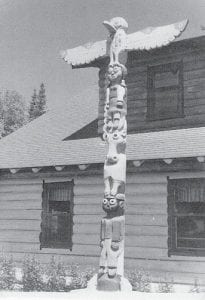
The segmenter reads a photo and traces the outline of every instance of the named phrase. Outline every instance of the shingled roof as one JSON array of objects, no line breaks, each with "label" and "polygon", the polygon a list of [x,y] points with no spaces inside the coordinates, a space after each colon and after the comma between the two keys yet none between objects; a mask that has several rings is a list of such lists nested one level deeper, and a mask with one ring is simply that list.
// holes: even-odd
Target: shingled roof
[{"label": "shingled roof", "polygon": [[[60,112],[50,112],[41,117],[7,137],[3,138],[0,142],[0,169],[15,168],[40,167],[47,166],[73,165],[99,163],[103,163],[106,153],[106,144],[99,137],[93,138],[74,140],[62,140],[67,136],[69,132],[72,133],[78,130],[80,126],[84,126],[86,122],[88,123],[93,115],[89,113],[85,114],[78,122],[75,121],[78,115],[76,111],[66,111],[65,109]],[[205,156],[205,127],[193,128],[134,134],[128,135],[127,140],[127,160],[146,160],[155,159],[178,158]]]}]

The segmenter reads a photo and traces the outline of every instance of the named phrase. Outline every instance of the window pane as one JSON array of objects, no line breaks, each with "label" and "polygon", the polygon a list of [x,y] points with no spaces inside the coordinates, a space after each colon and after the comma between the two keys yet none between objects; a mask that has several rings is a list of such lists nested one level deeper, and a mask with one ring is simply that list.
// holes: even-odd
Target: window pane
[{"label": "window pane", "polygon": [[203,179],[187,179],[185,180],[180,180],[175,184],[174,193],[175,201],[184,202],[205,202],[205,180]]},{"label": "window pane", "polygon": [[205,238],[205,217],[200,217],[191,216],[187,217],[178,217],[177,220],[177,237],[180,238],[184,237],[195,238]]},{"label": "window pane", "polygon": [[69,226],[70,226],[69,221],[70,219],[68,214],[66,213],[54,214],[52,213],[48,215],[50,220],[49,225],[49,239],[51,243],[56,242],[58,243],[63,242],[67,242],[69,239],[69,234],[70,230]]},{"label": "window pane", "polygon": [[70,202],[66,201],[49,201],[49,212],[55,213],[56,212],[69,212],[70,210]]},{"label": "window pane", "polygon": [[157,73],[155,74],[154,83],[155,88],[166,87],[172,86],[174,85],[178,85],[179,83],[179,70],[176,72],[175,73],[170,71],[170,72]]},{"label": "window pane", "polygon": [[175,209],[176,213],[183,214],[183,213],[190,214],[204,214],[205,216],[205,203],[203,202],[177,202],[175,205]]},{"label": "window pane", "polygon": [[71,189],[69,188],[69,184],[67,183],[61,182],[63,183],[53,183],[49,184],[49,201],[70,201],[71,193],[70,195]]},{"label": "window pane", "polygon": [[173,116],[171,117],[177,116],[179,112],[178,101],[178,90],[162,90],[164,91],[159,90],[155,90],[155,96],[154,113],[156,117],[164,117]]},{"label": "window pane", "polygon": [[202,240],[198,239],[196,240],[190,239],[192,240],[186,239],[181,239],[177,241],[177,246],[183,248],[181,247],[186,248],[192,248],[205,249],[205,239],[200,239]]}]

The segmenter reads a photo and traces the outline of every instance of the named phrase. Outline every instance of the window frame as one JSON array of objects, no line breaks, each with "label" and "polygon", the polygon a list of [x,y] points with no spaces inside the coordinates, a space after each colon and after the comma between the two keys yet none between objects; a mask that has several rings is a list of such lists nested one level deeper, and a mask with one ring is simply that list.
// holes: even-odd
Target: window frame
[{"label": "window frame", "polygon": [[[63,181],[47,182],[43,181],[42,203],[41,223],[40,244],[40,249],[46,248],[59,249],[70,249],[72,252],[72,248],[73,244],[72,242],[73,228],[73,208],[74,204],[73,202],[74,194],[73,190],[74,186],[74,180],[69,180],[71,181]],[[67,232],[68,236],[67,240],[65,241],[56,241],[48,240],[47,237],[49,235],[48,231],[50,219],[50,215],[52,220],[52,212],[49,212],[49,201],[48,192],[49,186],[56,184],[61,184],[65,186],[67,185],[70,190],[70,198],[69,202],[70,202],[69,212],[67,212],[67,216],[69,223],[69,227]],[[66,214],[66,212],[55,212],[55,216],[58,215],[62,215],[62,216]],[[53,201],[52,199],[52,202],[65,202],[63,201]]]},{"label": "window frame", "polygon": [[[183,256],[187,256],[204,257],[205,255],[205,248],[195,248],[177,247],[177,218],[181,216],[190,217],[190,216],[197,217],[201,217],[201,216],[205,218],[205,213],[201,214],[194,213],[193,211],[190,215],[190,213],[185,213],[181,214],[176,212],[175,206],[176,200],[175,202],[174,195],[174,186],[175,182],[180,180],[184,181],[199,180],[203,180],[205,184],[205,178],[186,178],[170,179],[168,176],[167,179],[168,183],[167,187],[168,193],[167,199],[168,209],[168,255],[169,257],[173,255]],[[193,203],[195,202],[190,202]]]},{"label": "window frame", "polygon": [[[147,121],[155,121],[166,120],[170,119],[183,118],[184,116],[184,90],[183,67],[183,61],[181,60],[179,61],[171,62],[163,64],[157,65],[148,66],[147,69],[147,113],[146,117]],[[158,91],[171,91],[169,90],[178,91],[177,113],[175,114],[167,112],[167,113],[161,116],[155,112],[155,108],[156,98],[155,93]],[[179,71],[178,80],[178,84],[174,85],[170,85],[156,88],[155,85],[155,78],[156,74],[161,74],[166,72],[170,72],[174,69],[180,70]]]}]

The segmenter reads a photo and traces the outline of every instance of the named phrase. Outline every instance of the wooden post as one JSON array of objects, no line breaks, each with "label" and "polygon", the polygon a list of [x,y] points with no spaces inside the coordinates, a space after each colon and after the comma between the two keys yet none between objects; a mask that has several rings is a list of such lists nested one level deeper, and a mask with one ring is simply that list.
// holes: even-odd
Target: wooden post
[{"label": "wooden post", "polygon": [[106,74],[107,82],[106,98],[104,112],[104,118],[103,137],[108,146],[108,150],[104,165],[104,197],[102,206],[104,211],[106,212],[106,216],[101,220],[101,230],[100,243],[101,247],[100,266],[98,275],[97,290],[121,290],[121,279],[124,273],[124,247],[125,225],[124,207],[125,197],[126,167],[126,147],[127,125],[126,117],[127,111],[127,91],[125,81],[127,70],[124,64],[121,63],[119,54],[123,54],[123,48],[126,42],[126,32],[128,25],[126,21],[122,18],[114,18],[109,22],[105,21],[103,24],[108,28],[111,39],[108,40],[110,60]]}]

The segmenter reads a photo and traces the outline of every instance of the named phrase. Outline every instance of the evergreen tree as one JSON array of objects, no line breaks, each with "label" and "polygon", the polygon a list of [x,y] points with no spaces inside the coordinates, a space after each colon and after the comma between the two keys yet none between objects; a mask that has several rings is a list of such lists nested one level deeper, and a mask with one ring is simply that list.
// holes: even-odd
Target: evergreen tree
[{"label": "evergreen tree", "polygon": [[45,87],[43,83],[40,86],[39,92],[37,96],[37,93],[35,88],[32,97],[30,104],[29,113],[29,120],[31,121],[35,119],[40,116],[46,112],[46,100]]},{"label": "evergreen tree", "polygon": [[38,96],[38,105],[39,115],[41,115],[45,113],[46,111],[46,100],[45,87],[43,83],[40,86],[40,88]]},{"label": "evergreen tree", "polygon": [[36,89],[34,89],[33,96],[32,94],[29,110],[29,120],[31,121],[38,117],[38,99],[36,91]]}]

